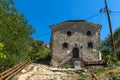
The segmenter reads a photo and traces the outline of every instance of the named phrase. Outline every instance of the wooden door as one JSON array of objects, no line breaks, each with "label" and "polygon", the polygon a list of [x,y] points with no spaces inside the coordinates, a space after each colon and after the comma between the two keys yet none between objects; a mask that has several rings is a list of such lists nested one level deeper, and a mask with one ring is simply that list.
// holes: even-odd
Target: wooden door
[{"label": "wooden door", "polygon": [[73,58],[79,58],[79,49],[77,48],[73,48],[73,52],[72,50],[73,54]]}]

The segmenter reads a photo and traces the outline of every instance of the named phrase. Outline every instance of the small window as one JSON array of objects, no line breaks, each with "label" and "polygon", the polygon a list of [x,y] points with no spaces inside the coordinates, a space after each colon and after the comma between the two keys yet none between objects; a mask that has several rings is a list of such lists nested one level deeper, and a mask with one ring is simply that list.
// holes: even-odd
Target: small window
[{"label": "small window", "polygon": [[63,43],[63,48],[68,48],[68,43]]},{"label": "small window", "polygon": [[68,31],[67,34],[67,36],[71,36],[72,35],[71,31]]},{"label": "small window", "polygon": [[91,36],[91,31],[87,31],[87,35],[90,36]]},{"label": "small window", "polygon": [[88,43],[88,48],[93,48],[93,44],[92,43]]}]

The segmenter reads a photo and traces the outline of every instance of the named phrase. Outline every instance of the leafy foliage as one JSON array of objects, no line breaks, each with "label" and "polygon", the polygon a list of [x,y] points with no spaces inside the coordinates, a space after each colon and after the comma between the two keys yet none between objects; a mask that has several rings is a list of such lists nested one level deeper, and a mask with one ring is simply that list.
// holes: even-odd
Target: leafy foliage
[{"label": "leafy foliage", "polygon": [[78,80],[88,80],[89,79],[90,80],[90,75],[88,75],[80,74],[78,78]]},{"label": "leafy foliage", "polygon": [[49,52],[49,50],[48,50],[44,47],[44,43],[41,41],[35,40],[30,37],[31,35],[34,31],[35,30],[31,27],[33,26],[29,24],[27,20],[24,16],[24,15],[19,12],[16,8],[13,0],[0,0],[0,72],[6,70],[6,69],[11,67],[16,64],[17,64],[22,61],[26,59],[27,58],[35,58],[34,60],[41,58],[43,58],[47,56]]},{"label": "leafy foliage", "polygon": [[[99,51],[100,49],[103,55],[103,58],[106,59],[112,60],[113,61],[120,60],[120,28],[117,28],[113,34],[116,48],[116,52],[114,54],[113,49],[113,48],[111,44],[111,39],[109,34],[109,36],[104,39],[106,40],[103,40],[100,47],[99,46]],[[116,54],[116,55],[115,56],[115,54]]]},{"label": "leafy foliage", "polygon": [[[30,36],[34,31],[32,27],[25,18],[16,8],[13,1],[11,0],[1,0],[0,3],[0,66],[3,66],[1,67],[0,67],[0,71],[4,70],[9,67],[17,63],[26,58],[27,58],[27,53],[26,53],[28,48],[27,44],[28,44],[30,40]],[[4,62],[3,60],[4,58]],[[8,63],[10,64],[7,64]]]},{"label": "leafy foliage", "polygon": [[43,59],[47,57],[48,55],[49,57],[50,51],[50,50],[45,48],[44,43],[41,41],[35,40],[31,40],[33,41],[31,45],[31,54],[30,54],[32,59],[35,60],[39,59]]},{"label": "leafy foliage", "polygon": [[109,72],[109,74],[108,74],[110,79],[113,80],[120,80],[120,78],[118,74],[118,73],[113,72]]},{"label": "leafy foliage", "polygon": [[6,59],[6,55],[2,52],[3,50],[4,44],[2,43],[0,43],[0,60],[2,61]]}]

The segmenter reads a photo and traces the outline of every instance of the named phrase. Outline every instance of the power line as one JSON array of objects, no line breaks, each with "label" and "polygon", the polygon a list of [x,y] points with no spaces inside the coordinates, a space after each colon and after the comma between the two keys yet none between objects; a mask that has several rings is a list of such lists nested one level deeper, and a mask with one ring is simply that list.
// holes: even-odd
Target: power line
[{"label": "power line", "polygon": [[86,20],[88,20],[100,15],[100,13],[99,13],[97,14],[96,14],[85,19]]},{"label": "power line", "polygon": [[[98,14],[96,14],[85,19],[83,20],[88,20],[100,15],[100,13]],[[48,33],[42,34],[38,36],[37,37],[37,38],[46,36],[51,34],[49,31]],[[58,30],[62,30],[67,28],[72,24],[68,25],[68,26],[57,29],[58,32]],[[53,33],[56,32],[56,31],[53,31]]]},{"label": "power line", "polygon": [[[49,32],[38,36],[37,37],[37,38],[46,36],[52,34]],[[59,31],[58,30],[62,30],[70,26],[71,24],[65,27],[63,27],[59,29],[58,28],[57,31],[53,31],[53,33]]]},{"label": "power line", "polygon": [[111,15],[120,16],[120,14],[111,13]]},{"label": "power line", "polygon": [[48,33],[42,34],[38,36],[37,37],[37,38],[46,36],[51,34],[49,31]]},{"label": "power line", "polygon": [[120,13],[120,11],[111,11],[111,13]]}]

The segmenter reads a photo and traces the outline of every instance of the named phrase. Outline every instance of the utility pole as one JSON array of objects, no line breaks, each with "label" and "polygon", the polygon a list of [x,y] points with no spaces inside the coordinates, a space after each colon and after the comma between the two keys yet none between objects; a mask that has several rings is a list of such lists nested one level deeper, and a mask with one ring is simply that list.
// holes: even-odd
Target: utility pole
[{"label": "utility pole", "polygon": [[115,47],[114,38],[112,32],[112,27],[110,17],[108,6],[106,0],[104,0],[105,2],[105,7],[107,14],[109,26],[111,39],[111,42],[115,56],[116,56],[116,51]]}]

